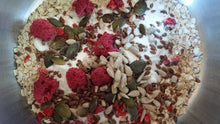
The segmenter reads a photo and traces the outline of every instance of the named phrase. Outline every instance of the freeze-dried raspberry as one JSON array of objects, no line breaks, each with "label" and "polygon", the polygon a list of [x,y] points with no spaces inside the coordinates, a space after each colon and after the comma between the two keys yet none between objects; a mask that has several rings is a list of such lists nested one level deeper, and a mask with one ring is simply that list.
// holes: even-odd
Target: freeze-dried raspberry
[{"label": "freeze-dried raspberry", "polygon": [[52,116],[53,112],[53,109],[51,107],[48,107],[44,108],[44,109],[43,113],[48,116]]},{"label": "freeze-dried raspberry", "polygon": [[118,9],[119,9],[119,8],[124,6],[123,0],[110,0],[109,4],[108,2],[107,8],[109,8],[113,10]]},{"label": "freeze-dried raspberry", "polygon": [[37,70],[38,74],[40,74],[40,78],[41,76],[44,77],[48,74],[48,70],[44,69],[41,67],[40,66]]},{"label": "freeze-dried raspberry", "polygon": [[95,53],[95,55],[99,56],[103,55],[104,56],[109,56],[108,52],[118,51],[118,49],[113,47],[114,37],[114,35],[113,34],[109,34],[105,32],[94,44],[94,49],[93,49]]},{"label": "freeze-dried raspberry", "polygon": [[96,68],[96,69],[92,71],[91,75],[92,83],[97,86],[102,85],[108,83],[109,83],[113,80],[112,79],[108,74],[106,70],[102,67],[100,67]]},{"label": "freeze-dried raspberry", "polygon": [[50,78],[45,78],[40,77],[34,84],[34,88],[33,93],[35,100],[39,103],[44,103],[51,100],[53,95],[56,91],[59,85],[59,82],[58,84],[57,80]]},{"label": "freeze-dried raspberry", "polygon": [[176,20],[169,17],[165,19],[164,22],[166,24],[172,25],[176,25]]},{"label": "freeze-dried raspberry", "polygon": [[63,36],[64,34],[64,30],[62,28],[58,27],[56,27],[56,36]]},{"label": "freeze-dried raspberry", "polygon": [[48,41],[52,39],[55,35],[55,29],[53,25],[48,21],[44,19],[36,19],[36,21],[35,19],[30,27],[30,33],[34,36],[43,40],[44,41]]},{"label": "freeze-dried raspberry", "polygon": [[86,85],[87,83],[86,75],[84,71],[80,69],[76,68],[71,68],[66,72],[66,76],[67,82],[70,88],[75,92],[76,92],[77,88],[78,87]]},{"label": "freeze-dried raspberry", "polygon": [[43,117],[44,119],[44,114],[40,112],[38,113],[37,114],[37,119],[40,121],[42,121]]},{"label": "freeze-dried raspberry", "polygon": [[94,6],[94,4],[88,0],[78,0],[74,2],[73,5],[74,7],[75,5],[75,10],[78,16],[82,16],[87,15],[93,12]]}]

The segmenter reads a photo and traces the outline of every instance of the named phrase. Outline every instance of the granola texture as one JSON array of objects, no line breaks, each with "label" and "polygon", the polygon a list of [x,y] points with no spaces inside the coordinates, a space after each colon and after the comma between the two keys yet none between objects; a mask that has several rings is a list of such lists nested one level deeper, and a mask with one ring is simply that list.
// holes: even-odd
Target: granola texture
[{"label": "granola texture", "polygon": [[[90,0],[94,5],[94,9],[91,14],[88,21],[85,23],[81,21],[86,15],[78,16],[75,11],[74,0],[45,0],[29,17],[26,24],[18,37],[18,44],[14,51],[14,56],[17,68],[13,71],[21,88],[21,95],[25,97],[33,112],[36,113],[38,120],[53,124],[66,123],[74,124],[77,123],[95,123],[105,124],[150,123],[155,124],[160,123],[175,124],[179,115],[184,114],[186,108],[189,100],[199,83],[200,66],[202,62],[201,42],[198,31],[196,27],[196,19],[191,17],[188,8],[177,0],[118,0],[124,4],[115,5],[114,0]],[[55,18],[63,25],[58,29],[56,29],[56,36],[49,41],[43,41],[35,38],[30,32],[30,27],[35,19],[46,19]],[[41,103],[37,102],[34,96],[34,92],[36,92],[36,82],[56,79],[60,87],[52,94],[52,100],[40,99]],[[66,71],[71,68],[76,68],[80,69],[80,75],[85,81],[81,83],[68,85],[66,77]],[[83,32],[72,34],[68,32],[66,36],[62,33],[64,26],[75,27],[82,27]],[[56,40],[58,35],[62,35],[65,43],[62,47],[53,44]],[[45,59],[48,54],[53,55],[52,63],[45,63]],[[72,47],[77,51],[76,55],[68,54],[68,50]],[[146,6],[141,5],[140,10],[135,10],[138,2],[145,2]],[[111,47],[105,44],[104,41],[112,42]],[[61,50],[64,46],[68,49],[64,52]],[[97,75],[102,75],[102,79],[98,80]],[[71,81],[71,76],[67,78]],[[82,12],[79,14],[88,14]],[[112,14],[105,17],[106,14]],[[108,79],[108,82],[102,81]],[[70,85],[75,88],[69,88]],[[111,51],[106,50],[108,47]],[[93,83],[94,79],[97,83]],[[85,57],[79,58],[84,55]],[[95,70],[99,71],[93,72]]]}]

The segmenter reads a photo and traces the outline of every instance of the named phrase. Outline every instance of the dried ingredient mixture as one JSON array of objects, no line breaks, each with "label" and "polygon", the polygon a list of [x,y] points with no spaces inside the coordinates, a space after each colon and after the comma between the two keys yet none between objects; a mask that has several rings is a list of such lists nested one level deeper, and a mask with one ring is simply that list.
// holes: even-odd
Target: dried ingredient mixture
[{"label": "dried ingredient mixture", "polygon": [[18,45],[14,50],[15,57],[17,68],[14,73],[21,87],[21,95],[26,97],[28,104],[30,104],[33,112],[37,114],[37,119],[46,123],[59,124],[122,124],[141,124],[152,123],[173,124],[177,122],[177,117],[184,113],[188,101],[196,87],[197,83],[200,83],[199,76],[201,60],[202,60],[201,43],[196,26],[196,20],[189,15],[188,8],[177,1],[179,0],[69,0],[45,0],[30,16],[24,28],[18,38]]}]

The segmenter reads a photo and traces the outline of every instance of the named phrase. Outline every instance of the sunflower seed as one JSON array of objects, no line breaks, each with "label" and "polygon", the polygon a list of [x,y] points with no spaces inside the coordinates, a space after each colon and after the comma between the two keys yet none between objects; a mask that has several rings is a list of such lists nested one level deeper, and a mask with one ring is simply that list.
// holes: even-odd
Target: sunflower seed
[{"label": "sunflower seed", "polygon": [[150,83],[146,80],[141,80],[139,84],[148,84]]},{"label": "sunflower seed", "polygon": [[145,71],[138,77],[137,82],[140,82],[144,76],[145,75]]},{"label": "sunflower seed", "polygon": [[120,55],[121,57],[121,53],[117,52],[108,52],[110,56],[111,56],[115,58],[119,57]]},{"label": "sunflower seed", "polygon": [[142,112],[140,120],[141,123],[143,121],[146,114],[147,112],[145,108]]},{"label": "sunflower seed", "polygon": [[166,77],[167,73],[162,70],[158,70],[159,75],[162,77]]},{"label": "sunflower seed", "polygon": [[66,42],[67,44],[71,45],[77,42],[75,41],[77,40],[72,39],[68,39]]},{"label": "sunflower seed", "polygon": [[134,90],[132,91],[127,95],[133,97],[138,97],[140,94],[141,93],[137,90]]},{"label": "sunflower seed", "polygon": [[114,88],[112,85],[112,94],[116,94],[117,92],[117,88]]},{"label": "sunflower seed", "polygon": [[118,83],[121,79],[122,75],[120,70],[118,69],[116,72],[114,77],[115,81],[118,81]]},{"label": "sunflower seed", "polygon": [[137,87],[138,91],[140,92],[142,96],[145,96],[146,94],[146,90],[145,89],[141,87]]},{"label": "sunflower seed", "polygon": [[119,68],[122,63],[122,59],[120,55],[116,60],[114,64],[114,68],[117,69]]},{"label": "sunflower seed", "polygon": [[154,98],[158,96],[160,92],[160,90],[154,90],[151,95],[152,98]]},{"label": "sunflower seed", "polygon": [[136,55],[139,55],[139,48],[135,47],[136,46],[132,46],[128,48],[129,51]]},{"label": "sunflower seed", "polygon": [[158,107],[162,106],[161,105],[159,101],[155,100],[153,100],[153,103]]},{"label": "sunflower seed", "polygon": [[177,76],[173,75],[171,78],[171,82],[172,82],[176,83],[177,81]]},{"label": "sunflower seed", "polygon": [[128,77],[132,76],[133,73],[130,67],[126,65],[124,65],[125,67],[125,72]]},{"label": "sunflower seed", "polygon": [[124,88],[119,87],[119,90],[124,93],[127,94],[129,91],[130,90],[126,87],[122,87]]},{"label": "sunflower seed", "polygon": [[106,103],[103,99],[101,102],[101,105],[105,107],[106,105]]},{"label": "sunflower seed", "polygon": [[128,64],[128,59],[126,57],[122,56],[122,59],[124,64]]},{"label": "sunflower seed", "polygon": [[83,32],[78,35],[79,39],[84,39],[86,37],[86,33],[84,32]]},{"label": "sunflower seed", "polygon": [[113,109],[113,105],[112,105],[108,107],[107,107],[104,112],[106,113],[104,114],[108,114],[107,115],[111,113]]},{"label": "sunflower seed", "polygon": [[106,65],[108,61],[107,60],[104,56],[100,56],[100,64]]},{"label": "sunflower seed", "polygon": [[141,103],[145,104],[150,103],[155,99],[150,99],[146,97],[141,97],[140,99]]},{"label": "sunflower seed", "polygon": [[110,68],[107,68],[107,72],[110,77],[114,78],[114,72],[112,67],[110,65]]},{"label": "sunflower seed", "polygon": [[171,104],[172,103],[168,100],[166,100],[165,103],[166,106],[170,106]]},{"label": "sunflower seed", "polygon": [[81,105],[83,106],[81,107],[85,108],[89,108],[89,104],[91,103],[87,102]]},{"label": "sunflower seed", "polygon": [[109,86],[105,85],[100,87],[100,91],[105,91],[109,88],[107,87]]},{"label": "sunflower seed", "polygon": [[156,107],[152,105],[148,104],[143,104],[143,107],[148,110],[154,112],[156,111]]},{"label": "sunflower seed", "polygon": [[121,84],[121,88],[125,87],[127,84],[127,78],[126,74],[123,73],[122,75]]},{"label": "sunflower seed", "polygon": [[125,94],[121,92],[118,94],[124,98],[129,99],[129,97]]}]

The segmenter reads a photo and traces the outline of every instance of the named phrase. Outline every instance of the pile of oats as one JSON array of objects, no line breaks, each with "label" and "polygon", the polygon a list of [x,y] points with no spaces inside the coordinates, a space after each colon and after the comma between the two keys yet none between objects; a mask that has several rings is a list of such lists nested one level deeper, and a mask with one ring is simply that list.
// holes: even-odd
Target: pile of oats
[{"label": "pile of oats", "polygon": [[[114,46],[118,48],[119,52],[109,52],[109,57],[101,56],[100,57],[94,56],[88,58],[84,61],[78,60],[76,65],[71,64],[71,60],[66,60],[66,64],[70,67],[76,66],[86,72],[97,67],[104,66],[108,73],[113,79],[113,83],[100,86],[93,86],[91,82],[88,82],[88,87],[83,90],[78,89],[78,96],[74,93],[65,93],[64,89],[59,89],[54,95],[51,105],[52,109],[60,102],[67,104],[73,113],[77,115],[76,111],[81,107],[88,109],[94,97],[105,109],[103,113],[93,115],[94,123],[108,124],[117,123],[125,123],[133,121],[128,113],[127,116],[117,117],[116,113],[115,105],[126,106],[122,99],[133,99],[138,107],[142,109],[140,114],[139,121],[144,123],[146,115],[148,115],[151,123],[176,123],[178,116],[184,113],[190,98],[198,83],[200,83],[199,77],[200,69],[199,67],[202,62],[201,42],[198,31],[196,28],[196,19],[190,16],[188,8],[176,0],[146,0],[147,6],[147,10],[144,16],[137,16],[130,11],[130,8],[123,7],[118,10],[110,11],[117,16],[122,12],[127,13],[126,25],[121,27],[119,31],[113,31],[111,23],[104,23],[101,16],[109,12],[104,10],[110,0],[105,1],[101,0],[91,0],[96,6],[92,14],[95,24],[98,30],[105,31],[112,33],[116,35]],[[44,61],[44,57],[51,49],[47,51],[40,51],[34,43],[35,37],[30,34],[30,26],[35,19],[45,19],[53,17],[60,18],[67,22],[68,19],[74,19],[74,10],[72,6],[73,0],[49,0],[43,2],[29,17],[25,26],[18,38],[18,45],[14,50],[14,57],[18,68],[13,71],[21,88],[21,95],[26,97],[27,103],[31,105],[34,113],[42,112],[44,105],[36,102],[33,96],[33,90],[34,82],[38,79],[39,75],[37,71],[40,67],[45,68]],[[92,39],[96,39],[96,35],[101,32],[96,31],[83,33],[75,39],[67,40],[67,44],[71,44],[86,37]],[[131,66],[134,61],[140,62],[135,65],[140,65],[143,60],[146,64],[142,72],[137,77],[134,73],[135,68]],[[164,19],[168,17],[174,18],[176,22],[175,26],[164,25],[163,20],[153,19],[159,16]],[[61,72],[49,69],[49,77],[55,77],[61,81],[65,74]],[[107,92],[110,92],[115,98],[112,105],[103,100]],[[58,123],[54,117],[43,117],[44,123]],[[138,0],[124,0],[124,3],[132,8],[134,7]],[[140,29],[142,23],[145,27],[144,34]],[[92,47],[91,43],[84,44],[90,49]],[[85,121],[86,117],[78,117],[79,120]],[[134,87],[127,83],[133,83],[133,80],[136,84]],[[88,55],[92,55],[92,51],[87,51]],[[146,26],[150,22],[155,22]],[[89,73],[86,78],[90,78]],[[58,54],[56,51],[54,54]],[[68,121],[68,119],[62,122]]]}]

